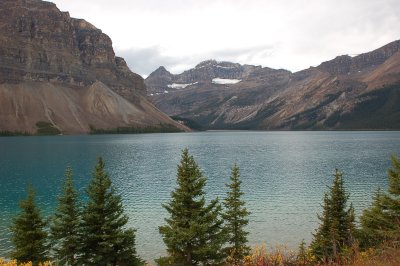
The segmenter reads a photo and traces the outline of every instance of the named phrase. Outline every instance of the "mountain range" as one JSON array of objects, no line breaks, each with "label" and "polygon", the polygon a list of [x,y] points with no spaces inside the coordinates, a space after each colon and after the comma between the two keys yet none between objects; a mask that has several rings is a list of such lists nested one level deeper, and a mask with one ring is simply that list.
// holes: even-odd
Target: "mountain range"
[{"label": "mountain range", "polygon": [[143,77],[130,71],[124,59],[115,56],[110,38],[99,29],[83,19],[71,18],[68,12],[61,12],[54,3],[38,0],[0,0],[0,132],[26,132],[34,135],[41,127],[48,127],[56,132],[68,134],[88,133],[93,129],[111,130],[117,128],[157,129],[165,126],[179,130],[187,130],[187,128],[169,118],[148,101]]},{"label": "mountain range", "polygon": [[373,51],[355,56],[342,55],[314,67],[296,72],[280,69],[211,60],[202,62],[195,67],[180,74],[173,74],[161,66],[145,79],[129,69],[124,59],[115,55],[110,38],[99,29],[85,20],[70,17],[69,12],[61,12],[54,3],[38,0],[1,0],[0,5],[0,133],[25,132],[29,134],[48,132],[67,134],[78,134],[94,132],[106,132],[187,131],[190,127],[196,129],[290,130],[373,130],[400,129],[400,41],[395,41]]},{"label": "mountain range", "polygon": [[395,41],[378,49],[352,57],[347,55],[339,56],[318,66],[293,73],[287,70],[210,60],[202,62],[194,68],[177,75],[171,74],[164,67],[160,67],[148,76],[145,81],[150,99],[161,110],[176,119],[184,122],[188,125],[200,129],[288,130],[373,130],[400,129],[400,41]]}]

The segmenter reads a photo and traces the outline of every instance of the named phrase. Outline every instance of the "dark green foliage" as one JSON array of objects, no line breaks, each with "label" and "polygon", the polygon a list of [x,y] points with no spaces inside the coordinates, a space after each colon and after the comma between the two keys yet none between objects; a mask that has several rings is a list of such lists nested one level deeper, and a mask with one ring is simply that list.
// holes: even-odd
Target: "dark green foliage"
[{"label": "dark green foliage", "polygon": [[[201,116],[197,117],[190,118],[195,120],[205,129],[214,129],[218,130],[222,129],[227,130],[262,130],[268,128],[268,125],[264,124],[264,122],[268,117],[272,116],[278,112],[279,108],[283,106],[283,102],[277,101],[279,100],[274,100],[268,104],[265,108],[258,110],[254,117],[251,120],[243,121],[233,124],[227,124],[223,121],[224,119],[219,115],[221,113],[215,112],[213,116],[208,115],[201,120]],[[237,105],[236,101],[234,105]]]},{"label": "dark green foliage", "polygon": [[220,218],[221,207],[217,199],[211,201],[210,204],[206,205],[203,189],[206,183],[206,179],[199,168],[193,157],[189,155],[188,150],[183,150],[181,161],[177,171],[177,187],[171,194],[172,200],[163,206],[171,216],[166,219],[167,225],[159,227],[160,234],[162,234],[165,245],[166,244],[169,257],[161,258],[156,262],[160,265],[183,265],[187,266],[196,265],[219,265],[222,261],[224,257],[222,250],[222,246],[226,241],[226,235],[223,229],[223,222]]},{"label": "dark green foliage", "polygon": [[347,208],[347,201],[349,196],[346,194],[341,173],[337,170],[335,171],[333,185],[330,189],[329,193],[325,194],[323,208],[322,216],[318,216],[320,221],[320,225],[315,234],[310,247],[313,254],[318,260],[327,262],[332,261],[337,261],[350,250],[354,242],[355,225],[354,224],[354,210],[351,204],[349,208]]},{"label": "dark green foliage", "polygon": [[28,197],[20,202],[21,213],[17,217],[13,219],[13,223],[11,227],[12,237],[12,241],[14,245],[14,249],[11,256],[19,262],[27,262],[31,261],[34,265],[38,265],[39,262],[44,262],[47,258],[47,252],[48,250],[46,242],[47,234],[45,230],[46,223],[42,217],[38,208],[35,203],[35,194],[31,186],[28,187]]},{"label": "dark green foliage", "polygon": [[353,111],[345,115],[341,116],[340,121],[339,129],[388,129],[392,130],[396,129],[400,129],[400,84],[396,84],[390,86],[384,87],[380,89],[369,92],[359,96],[356,102],[358,102]]},{"label": "dark green foliage", "polygon": [[61,194],[58,199],[58,204],[50,229],[53,249],[55,258],[63,265],[79,265],[77,261],[77,257],[79,253],[79,246],[80,240],[79,236],[80,216],[78,205],[78,195],[73,186],[72,170],[69,167],[66,171],[66,180]]},{"label": "dark green foliage", "polygon": [[0,131],[0,136],[7,136],[5,137],[12,136],[31,136],[32,134],[26,131],[22,132],[23,131],[9,131],[5,130],[7,131]]},{"label": "dark green foliage", "polygon": [[41,136],[50,135],[60,135],[62,132],[58,129],[52,124],[48,122],[40,121],[36,123],[36,134],[31,133],[26,131],[22,132],[23,131],[0,131],[0,136],[30,136],[37,135]]},{"label": "dark green foliage", "polygon": [[303,239],[299,246],[299,250],[297,258],[297,261],[299,266],[303,266],[307,265],[308,262],[307,253],[305,240]]},{"label": "dark green foliage", "polygon": [[36,123],[37,131],[37,135],[57,135],[61,134],[61,131],[55,127],[54,126],[54,125],[48,122],[40,121]]},{"label": "dark green foliage", "polygon": [[224,201],[224,205],[226,210],[223,216],[225,227],[229,237],[228,241],[229,245],[226,249],[227,254],[230,260],[230,264],[235,265],[241,265],[244,256],[249,254],[250,249],[247,245],[247,238],[248,232],[243,228],[249,223],[248,217],[250,213],[245,207],[245,202],[241,198],[244,194],[241,190],[241,183],[239,169],[236,164],[232,167],[232,172],[230,178],[230,184],[225,185],[229,188],[226,199]]},{"label": "dark green foliage", "polygon": [[118,265],[117,264],[138,265],[142,262],[136,257],[135,242],[135,230],[130,229],[128,230],[124,229],[128,221],[128,217],[124,213],[121,198],[115,191],[108,175],[104,170],[105,165],[101,157],[99,158],[93,174],[92,180],[87,190],[87,194],[89,199],[82,213],[82,219],[81,232],[82,236],[81,241],[82,246],[80,264],[91,265]]},{"label": "dark green foliage", "polygon": [[201,131],[205,130],[200,124],[195,121],[191,119],[178,116],[171,116],[172,119],[176,121],[181,121],[188,127],[194,130]]},{"label": "dark green foliage", "polygon": [[375,247],[385,242],[391,242],[398,243],[400,240],[400,161],[394,156],[392,156],[392,169],[388,170],[389,186],[387,193],[382,193],[378,190],[373,199],[372,206],[364,211],[360,219],[361,225],[361,241],[362,247]]},{"label": "dark green foliage", "polygon": [[132,134],[153,133],[173,133],[182,132],[184,131],[172,125],[168,124],[160,124],[157,126],[135,127],[120,127],[109,129],[98,129],[93,126],[90,126],[90,134]]},{"label": "dark green foliage", "polygon": [[323,125],[328,128],[333,128],[340,120],[341,115],[340,111],[336,111],[328,117],[324,122]]},{"label": "dark green foliage", "polygon": [[293,130],[306,130],[315,129],[315,127],[320,117],[321,109],[332,102],[340,96],[341,92],[339,92],[335,94],[330,94],[326,95],[325,99],[316,106],[301,112],[291,117],[286,120],[287,122]]}]

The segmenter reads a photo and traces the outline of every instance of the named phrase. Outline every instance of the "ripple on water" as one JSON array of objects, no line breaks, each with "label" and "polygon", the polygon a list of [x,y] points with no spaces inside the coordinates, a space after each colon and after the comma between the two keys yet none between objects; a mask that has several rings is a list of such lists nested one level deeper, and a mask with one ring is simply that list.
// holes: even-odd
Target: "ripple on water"
[{"label": "ripple on water", "polygon": [[109,173],[117,190],[121,193],[126,212],[130,218],[129,225],[137,229],[137,250],[143,258],[150,260],[165,254],[165,247],[158,232],[158,226],[163,225],[166,212],[161,205],[170,201],[170,192],[175,188],[176,170],[182,148],[188,147],[208,179],[206,187],[206,199],[224,198],[231,167],[235,162],[240,167],[247,206],[251,213],[248,227],[250,244],[266,243],[272,245],[283,243],[295,248],[303,238],[309,241],[318,221],[316,214],[320,212],[323,196],[332,181],[334,169],[338,168],[343,171],[346,188],[358,214],[370,203],[371,196],[377,187],[387,188],[386,170],[390,165],[390,154],[400,152],[400,132],[201,132],[201,133],[92,136],[37,137],[23,138],[0,138],[0,256],[7,256],[11,249],[9,226],[11,218],[18,212],[18,201],[25,197],[27,184],[32,183],[37,192],[37,200],[46,216],[52,213],[63,178],[65,167],[72,166],[76,185],[82,194],[89,181],[97,156],[103,156]]}]

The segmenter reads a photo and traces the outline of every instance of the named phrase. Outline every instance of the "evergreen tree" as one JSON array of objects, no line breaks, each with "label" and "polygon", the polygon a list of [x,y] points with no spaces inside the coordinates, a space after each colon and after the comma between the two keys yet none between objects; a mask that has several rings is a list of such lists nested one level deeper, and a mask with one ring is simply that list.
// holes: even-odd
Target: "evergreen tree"
[{"label": "evergreen tree", "polygon": [[83,210],[82,215],[81,233],[82,253],[79,263],[86,265],[115,265],[119,264],[138,265],[142,263],[136,256],[135,243],[135,230],[129,229],[124,229],[128,221],[128,217],[124,213],[121,198],[115,191],[108,175],[104,170],[105,165],[101,157],[99,158],[94,171],[92,180],[87,190],[87,194],[89,199]]},{"label": "evergreen tree", "polygon": [[11,256],[19,262],[32,262],[35,266],[40,262],[46,261],[48,249],[47,244],[47,234],[45,230],[46,224],[40,213],[40,211],[36,205],[35,200],[35,194],[32,187],[29,185],[27,199],[21,201],[20,203],[21,213],[13,219],[13,223],[11,227],[12,237],[12,241],[14,245],[14,249],[12,252]]},{"label": "evergreen tree", "polygon": [[308,261],[307,254],[307,249],[306,244],[304,239],[303,239],[299,246],[299,250],[297,258],[297,261],[299,266],[303,266],[307,265]]},{"label": "evergreen tree", "polygon": [[311,252],[316,258],[322,261],[334,261],[340,259],[343,254],[353,245],[354,226],[354,210],[351,204],[349,208],[347,208],[347,204],[348,196],[345,191],[342,176],[342,174],[337,169],[334,175],[335,179],[329,193],[325,193],[322,216],[317,216],[321,222],[319,227],[314,235],[314,238],[311,244]]},{"label": "evergreen tree", "polygon": [[172,200],[163,206],[171,216],[166,219],[167,225],[159,227],[160,234],[162,234],[165,245],[166,244],[169,257],[160,258],[157,262],[160,265],[183,265],[187,266],[198,265],[216,265],[220,264],[224,257],[222,250],[222,246],[226,241],[226,235],[223,229],[223,222],[220,218],[221,207],[217,199],[213,200],[207,206],[204,197],[205,193],[203,189],[206,183],[206,179],[199,168],[193,157],[189,155],[188,149],[184,149],[182,153],[181,161],[177,171],[177,187],[171,194]]},{"label": "evergreen tree", "polygon": [[248,232],[243,228],[249,223],[248,216],[250,214],[245,207],[245,202],[241,198],[244,194],[241,190],[241,183],[239,169],[237,165],[235,164],[232,169],[230,179],[231,183],[226,185],[229,189],[224,204],[226,210],[222,217],[226,223],[225,227],[229,237],[228,241],[229,245],[226,249],[227,254],[229,257],[229,263],[232,265],[241,265],[244,257],[250,253],[250,247],[247,246],[247,238]]},{"label": "evergreen tree", "polygon": [[58,204],[50,229],[53,249],[55,257],[62,265],[78,265],[77,258],[79,251],[79,245],[80,241],[79,237],[80,215],[78,207],[78,195],[73,185],[72,171],[69,167],[66,171],[66,180],[61,194],[58,199]]},{"label": "evergreen tree", "polygon": [[392,168],[388,170],[389,186],[387,193],[382,193],[378,190],[373,199],[372,206],[364,211],[360,219],[361,225],[361,241],[362,247],[374,247],[386,241],[396,242],[400,241],[400,161],[394,156],[392,156]]}]

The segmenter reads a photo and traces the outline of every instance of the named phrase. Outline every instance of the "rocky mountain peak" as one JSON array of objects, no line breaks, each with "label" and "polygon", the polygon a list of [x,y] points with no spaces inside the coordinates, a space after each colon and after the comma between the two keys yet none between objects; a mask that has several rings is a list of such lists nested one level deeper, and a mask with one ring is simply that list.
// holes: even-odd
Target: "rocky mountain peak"
[{"label": "rocky mountain peak", "polygon": [[[111,39],[99,29],[90,23],[82,19],[71,18],[68,12],[61,12],[54,3],[38,0],[0,0],[0,81],[0,115],[0,130],[15,130],[35,132],[35,123],[39,121],[47,121],[62,132],[71,133],[80,133],[87,132],[90,124],[99,128],[110,128],[120,126],[144,126],[163,123],[174,124],[172,120],[160,112],[145,99],[146,90],[143,78],[129,69],[124,59],[115,56]],[[101,106],[107,106],[102,115],[97,109]],[[28,88],[38,88],[33,91]]]},{"label": "rocky mountain peak", "polygon": [[216,79],[223,83],[223,79],[231,80],[235,80],[233,84],[246,77],[255,71],[261,69],[261,66],[243,65],[243,66],[239,64],[225,61],[219,62],[213,59],[204,61],[196,65],[194,68],[187,70],[180,74],[174,75],[167,71],[164,67],[160,67],[149,75],[149,76],[145,81],[149,94],[165,93],[171,91],[189,88],[194,85],[203,83],[210,84]]},{"label": "rocky mountain peak", "polygon": [[195,66],[195,69],[198,69],[206,67],[211,67],[216,65],[217,63],[217,61],[213,59],[209,59],[211,60],[206,60],[201,62]]},{"label": "rocky mountain peak", "polygon": [[346,55],[340,55],[342,56],[338,56],[332,60],[321,63],[318,67],[319,69],[330,73],[330,74],[339,75],[347,74],[350,70],[351,65],[352,63],[352,59],[350,56]]},{"label": "rocky mountain peak", "polygon": [[151,75],[171,75],[171,74],[164,66],[160,66],[160,67],[155,70],[155,71],[150,74]]},{"label": "rocky mountain peak", "polygon": [[352,66],[352,70],[357,71],[384,63],[385,61],[391,57],[396,53],[400,51],[400,40],[396,40],[396,41],[390,43],[382,47],[370,52],[361,54],[353,58]]},{"label": "rocky mountain peak", "polygon": [[172,84],[173,76],[164,66],[160,66],[160,67],[149,75],[146,79],[146,84],[148,93],[152,93],[163,92],[167,89],[169,84]]},{"label": "rocky mountain peak", "polygon": [[62,12],[52,3],[39,0],[1,0],[0,5],[0,38],[1,44],[0,55],[2,62],[0,69],[0,82],[16,82],[45,80],[55,82],[66,83],[77,86],[86,86],[92,84],[98,80],[109,86],[119,94],[132,102],[136,99],[135,93],[145,94],[145,86],[141,77],[130,71],[123,59],[116,57],[109,37],[90,23],[82,19],[71,18],[68,12]]},{"label": "rocky mountain peak", "polygon": [[345,55],[338,56],[332,60],[324,62],[316,68],[329,73],[333,75],[345,75],[357,73],[381,64],[391,57],[396,53],[400,51],[400,40],[397,40],[375,50],[370,52],[361,54],[354,57],[352,57]]},{"label": "rocky mountain peak", "polygon": [[155,94],[151,99],[156,106],[168,114],[181,118],[202,129],[292,129],[400,129],[400,109],[398,103],[400,99],[400,41],[395,41],[373,51],[353,57],[346,55],[339,56],[318,66],[293,73],[283,69],[275,69],[235,64],[228,62],[204,61],[195,68],[174,76],[173,80],[175,91]]}]

